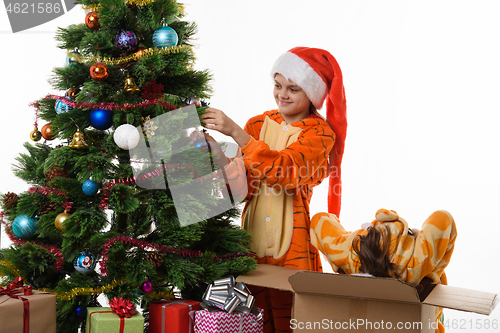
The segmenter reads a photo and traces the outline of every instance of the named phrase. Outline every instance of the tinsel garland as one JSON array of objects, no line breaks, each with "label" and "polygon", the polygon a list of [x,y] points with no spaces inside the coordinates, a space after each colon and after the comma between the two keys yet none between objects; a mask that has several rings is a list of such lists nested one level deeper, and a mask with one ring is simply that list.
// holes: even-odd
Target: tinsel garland
[{"label": "tinsel garland", "polygon": [[[29,242],[30,243],[41,247],[51,252],[54,256],[56,261],[54,264],[54,269],[58,271],[63,269],[63,264],[64,260],[63,255],[59,247],[55,245],[49,245],[36,242]],[[7,223],[4,219],[3,210],[0,214],[0,219],[2,224],[6,227],[4,228],[10,240],[14,243],[20,246],[24,245],[28,242],[20,240],[14,235],[11,228],[9,228]]]},{"label": "tinsel garland", "polygon": [[29,188],[28,192],[32,194],[37,193],[39,193],[43,195],[55,195],[64,198],[64,202],[62,206],[65,210],[69,212],[71,210],[72,206],[73,203],[68,201],[66,193],[59,189],[48,187],[43,188],[36,186],[38,187],[33,187]]},{"label": "tinsel garland", "polygon": [[[107,268],[108,254],[111,247],[117,243],[119,243],[133,247],[139,247],[144,250],[147,249],[153,249],[163,253],[172,254],[180,256],[184,258],[201,258],[202,252],[193,250],[187,250],[170,247],[132,238],[127,236],[116,236],[107,241],[103,246],[103,251],[101,252],[100,267],[100,273],[103,277],[108,275]],[[223,255],[218,255],[213,258],[213,260],[220,261],[224,261],[238,257],[249,256],[241,253],[233,253],[235,254]]]},{"label": "tinsel garland", "polygon": [[[102,103],[98,104],[87,102],[78,102],[67,100],[64,96],[48,95],[43,98],[45,100],[60,100],[69,106],[80,109],[94,109],[115,110],[119,110],[124,111],[137,108],[144,108],[155,105],[159,104],[163,107],[168,110],[174,110],[179,108],[169,103],[161,100],[162,99],[157,99],[145,101],[135,104],[127,103],[120,105],[113,102],[109,103]],[[37,111],[39,108],[39,102],[33,102],[28,105],[34,107]]]},{"label": "tinsel garland", "polygon": [[94,63],[99,61],[107,65],[118,65],[125,64],[130,62],[137,61],[141,58],[153,55],[165,55],[174,54],[178,53],[191,51],[192,47],[188,45],[179,45],[175,46],[160,48],[151,48],[143,50],[130,55],[126,57],[118,58],[113,58],[94,56],[94,55],[85,57],[75,53],[74,54],[72,50],[67,52],[68,56],[77,62],[82,63]]},{"label": "tinsel garland", "polygon": [[38,290],[55,294],[58,299],[65,300],[69,300],[76,296],[88,295],[95,294],[100,294],[104,292],[109,291],[115,288],[127,280],[123,278],[119,280],[115,280],[111,283],[105,286],[100,287],[96,288],[75,288],[65,293],[43,288],[36,289]]},{"label": "tinsel garland", "polygon": [[21,277],[19,270],[10,263],[5,260],[1,260],[0,262],[0,266],[1,265],[5,267],[11,272],[18,277]]},{"label": "tinsel garland", "polygon": [[[192,173],[194,178],[198,176],[191,165],[185,164],[180,164],[176,163],[174,164],[167,164],[160,167],[153,171],[149,172],[145,175],[129,177],[123,179],[113,180],[107,182],[103,185],[102,190],[101,201],[99,207],[104,210],[108,208],[108,204],[110,192],[111,188],[119,184],[129,185],[139,182],[152,179],[152,178],[157,177],[164,176],[164,172],[171,171],[175,171],[184,170]],[[203,177],[199,180],[202,181]]]}]

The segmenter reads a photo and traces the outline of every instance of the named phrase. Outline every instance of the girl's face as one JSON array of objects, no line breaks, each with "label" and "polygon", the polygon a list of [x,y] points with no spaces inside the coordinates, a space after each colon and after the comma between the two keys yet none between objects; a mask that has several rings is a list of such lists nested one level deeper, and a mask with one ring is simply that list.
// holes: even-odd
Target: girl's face
[{"label": "girl's face", "polygon": [[285,122],[289,124],[302,119],[309,117],[310,112],[309,109],[311,103],[304,91],[292,81],[289,80],[280,74],[275,74],[275,83],[273,92],[276,103],[277,103],[278,109]]}]

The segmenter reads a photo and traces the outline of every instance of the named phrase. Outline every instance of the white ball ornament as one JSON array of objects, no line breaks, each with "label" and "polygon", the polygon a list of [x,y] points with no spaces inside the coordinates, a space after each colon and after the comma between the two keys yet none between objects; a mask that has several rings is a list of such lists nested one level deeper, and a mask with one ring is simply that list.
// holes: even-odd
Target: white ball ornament
[{"label": "white ball ornament", "polygon": [[132,148],[136,147],[140,139],[140,135],[139,132],[135,126],[129,124],[125,124],[118,127],[115,131],[113,137],[116,145],[122,149],[127,150],[134,149]]}]

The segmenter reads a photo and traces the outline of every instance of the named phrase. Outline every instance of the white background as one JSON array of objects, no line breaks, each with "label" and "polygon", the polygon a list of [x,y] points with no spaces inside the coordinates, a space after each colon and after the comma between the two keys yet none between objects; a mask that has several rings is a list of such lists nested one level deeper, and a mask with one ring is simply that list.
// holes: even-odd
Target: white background
[{"label": "white background", "polygon": [[[196,42],[197,68],[210,70],[214,77],[214,95],[210,100],[211,106],[222,109],[243,127],[249,117],[275,107],[269,70],[277,56],[295,46],[309,46],[327,49],[336,57],[343,71],[348,107],[348,129],[343,166],[343,204],[340,218],[348,230],[373,220],[377,208],[394,209],[414,227],[418,227],[434,210],[445,209],[451,212],[457,222],[458,236],[452,261],[447,270],[450,285],[496,293],[500,293],[499,205],[500,169],[499,150],[500,96],[500,4],[496,1],[381,1],[283,0],[277,1],[185,0],[187,19],[199,24]],[[12,175],[11,166],[33,128],[34,110],[27,105],[49,93],[64,94],[53,90],[47,82],[53,68],[65,65],[65,51],[57,49],[54,38],[55,28],[83,22],[85,14],[79,7],[53,21],[24,32],[12,34],[5,9],[0,8],[0,69],[1,174],[0,193],[25,191],[29,187]],[[449,310],[444,313],[450,324],[465,324],[463,329],[448,328],[448,332],[493,332],[493,329],[474,329],[477,322],[484,324],[486,319],[500,321],[500,310],[496,309],[490,317]],[[314,190],[311,213],[326,211],[326,181]],[[10,245],[2,235],[2,247]]]}]

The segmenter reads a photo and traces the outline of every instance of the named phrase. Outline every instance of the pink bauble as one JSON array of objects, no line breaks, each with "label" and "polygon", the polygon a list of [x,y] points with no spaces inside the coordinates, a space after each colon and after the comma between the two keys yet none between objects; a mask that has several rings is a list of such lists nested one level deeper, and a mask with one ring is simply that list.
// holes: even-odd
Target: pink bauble
[{"label": "pink bauble", "polygon": [[143,293],[148,293],[152,291],[153,287],[151,282],[150,281],[146,281],[143,283],[142,284],[140,288]]}]

